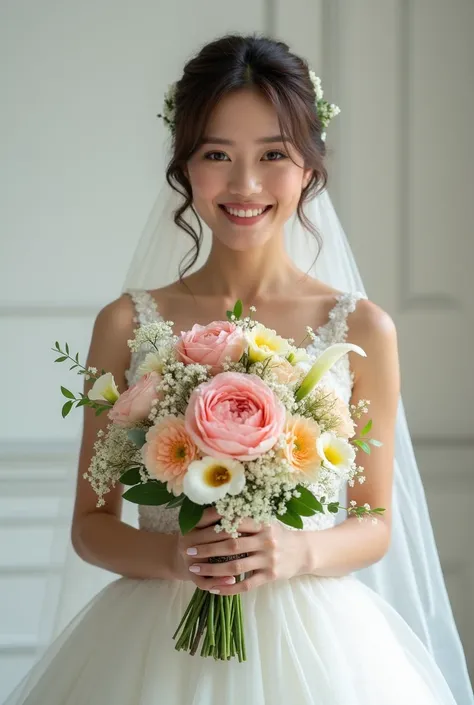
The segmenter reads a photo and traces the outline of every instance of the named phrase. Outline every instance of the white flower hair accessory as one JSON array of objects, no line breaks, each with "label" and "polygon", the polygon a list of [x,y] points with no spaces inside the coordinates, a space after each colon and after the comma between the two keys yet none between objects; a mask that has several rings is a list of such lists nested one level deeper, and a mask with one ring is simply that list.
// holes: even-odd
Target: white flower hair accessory
[{"label": "white flower hair accessory", "polygon": [[[315,102],[318,115],[324,130],[326,130],[331,120],[341,112],[340,108],[336,104],[325,101],[321,80],[314,72],[310,69],[309,76],[314,88],[316,101]],[[156,116],[163,119],[173,135],[175,132],[176,94],[177,84],[176,82],[169,85],[164,98],[163,111]],[[321,139],[325,140],[327,132],[323,131]]]}]

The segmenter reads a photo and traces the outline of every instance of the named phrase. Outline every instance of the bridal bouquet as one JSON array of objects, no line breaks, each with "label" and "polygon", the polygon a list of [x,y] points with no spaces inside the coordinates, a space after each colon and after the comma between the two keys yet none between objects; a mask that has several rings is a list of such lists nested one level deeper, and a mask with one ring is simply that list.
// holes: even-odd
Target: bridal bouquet
[{"label": "bridal bouquet", "polygon": [[[384,509],[352,504],[347,508],[326,499],[337,496],[342,482],[363,482],[363,467],[355,463],[357,450],[367,452],[381,443],[368,437],[373,422],[369,421],[356,439],[354,421],[368,411],[369,400],[360,400],[357,405],[348,405],[321,381],[335,362],[350,351],[366,356],[360,347],[350,344],[334,344],[317,358],[253,319],[254,307],[242,318],[242,303],[238,300],[232,311],[227,311],[227,320],[194,326],[190,330],[174,336],[171,321],[157,321],[137,328],[128,344],[132,352],[143,351],[138,382],[120,394],[111,373],[79,365],[79,354],[72,358],[67,342],[63,351],[56,341],[57,362],[73,361],[72,368],[94,382],[90,392],[77,397],[63,386],[63,417],[75,406],[92,406],[98,415],[107,410],[111,424],[98,434],[91,463],[85,475],[98,496],[97,506],[104,504],[103,496],[119,482],[128,487],[122,497],[137,504],[179,507],[179,525],[183,534],[196,527],[206,507],[215,507],[221,518],[214,530],[239,537],[239,522],[248,516],[261,525],[277,520],[295,529],[303,529],[303,517],[343,510],[358,517],[381,515]],[[241,596],[219,596],[197,588],[175,634],[176,648],[195,654],[201,643],[201,655],[224,660],[237,656],[240,661],[246,660]],[[233,560],[229,557],[209,560]],[[315,337],[310,327],[307,335]]]}]

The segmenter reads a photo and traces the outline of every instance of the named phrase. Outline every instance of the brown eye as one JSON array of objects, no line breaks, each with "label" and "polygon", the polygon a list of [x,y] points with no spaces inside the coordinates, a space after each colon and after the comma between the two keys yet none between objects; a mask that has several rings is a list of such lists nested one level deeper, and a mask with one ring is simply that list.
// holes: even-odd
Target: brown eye
[{"label": "brown eye", "polygon": [[223,152],[216,151],[212,152],[209,152],[204,155],[204,158],[209,160],[212,161],[224,161],[224,159],[216,158],[212,158],[216,155],[223,157],[224,157],[228,156]]}]

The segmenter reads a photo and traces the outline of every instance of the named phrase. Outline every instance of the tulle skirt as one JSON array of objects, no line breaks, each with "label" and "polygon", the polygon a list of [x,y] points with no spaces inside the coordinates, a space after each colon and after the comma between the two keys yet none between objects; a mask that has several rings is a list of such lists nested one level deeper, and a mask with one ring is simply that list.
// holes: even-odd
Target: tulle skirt
[{"label": "tulle skirt", "polygon": [[6,701],[6,705],[229,705],[454,705],[454,699],[437,666],[422,644],[400,616],[383,599],[353,576],[330,578],[305,576],[267,584],[243,596],[247,661],[219,661],[176,651],[172,637],[194,590],[194,583],[120,578],[103,589],[71,622]]}]

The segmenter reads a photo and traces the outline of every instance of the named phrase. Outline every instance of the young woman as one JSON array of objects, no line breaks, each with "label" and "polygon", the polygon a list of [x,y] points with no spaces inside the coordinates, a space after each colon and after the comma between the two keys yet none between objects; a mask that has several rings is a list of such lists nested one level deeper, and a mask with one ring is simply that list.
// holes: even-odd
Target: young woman
[{"label": "young woman", "polygon": [[[303,531],[291,531],[278,522],[260,528],[248,519],[241,524],[242,537],[236,540],[213,530],[219,515],[207,509],[198,527],[183,537],[179,532],[176,510],[141,506],[139,529],[121,522],[121,487],[106,494],[106,505],[97,510],[97,499],[83,475],[89,466],[97,433],[108,421],[86,408],[72,532],[73,547],[84,560],[121,576],[97,595],[56,640],[6,703],[44,705],[238,705],[275,705],[293,703],[300,705],[454,705],[455,699],[433,656],[404,620],[386,601],[353,574],[384,559],[395,529],[392,496],[394,477],[395,433],[400,387],[396,329],[390,316],[362,294],[334,288],[297,267],[284,240],[284,225],[295,214],[305,228],[315,233],[302,208],[324,190],[326,184],[324,124],[307,64],[284,44],[262,37],[227,36],[204,47],[186,66],[176,89],[172,119],[173,153],[166,177],[183,198],[174,223],[194,239],[196,255],[200,246],[199,234],[183,217],[191,208],[213,233],[209,256],[198,270],[157,288],[130,290],[105,307],[96,318],[87,364],[113,372],[120,390],[136,381],[143,356],[129,351],[127,343],[137,325],[161,318],[174,321],[175,332],[220,319],[238,298],[256,307],[258,320],[287,338],[304,339],[309,324],[317,333],[311,350],[322,350],[332,343],[348,341],[363,347],[368,357],[342,358],[328,374],[328,382],[344,400],[370,399],[375,436],[384,445],[364,460],[366,483],[347,488],[347,500],[387,509],[377,524],[349,518],[336,526],[332,515],[308,519]],[[175,651],[172,636],[196,585],[226,595],[243,593],[248,661],[219,662]],[[236,561],[209,563],[209,557],[248,554]],[[466,679],[463,705],[472,701]],[[247,573],[245,581],[236,583],[235,575]]]}]

